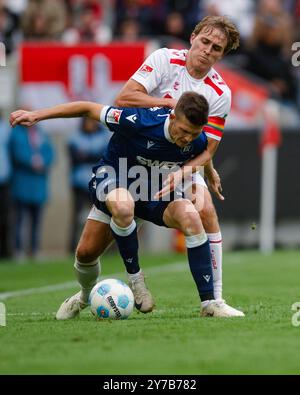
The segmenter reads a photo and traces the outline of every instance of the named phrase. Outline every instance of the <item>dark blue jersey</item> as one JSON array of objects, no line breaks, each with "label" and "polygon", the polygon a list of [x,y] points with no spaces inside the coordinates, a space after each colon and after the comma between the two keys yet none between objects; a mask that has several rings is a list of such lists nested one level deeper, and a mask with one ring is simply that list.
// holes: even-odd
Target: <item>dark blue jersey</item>
[{"label": "dark blue jersey", "polygon": [[168,132],[170,109],[154,107],[155,108],[126,108],[104,107],[101,114],[101,121],[105,123],[111,131],[115,132],[110,141],[102,161],[118,170],[119,158],[126,158],[129,167],[137,165],[142,165],[150,170],[152,166],[157,166],[162,169],[171,169],[177,166],[181,166],[186,162],[203,152],[207,146],[207,139],[205,134],[201,132],[200,136],[188,145],[182,148],[173,143]]},{"label": "dark blue jersey", "polygon": [[135,215],[141,218],[159,225],[164,225],[163,214],[170,201],[184,197],[184,189],[178,188],[160,201],[154,199],[155,193],[161,189],[163,181],[169,172],[176,170],[186,162],[203,152],[207,146],[207,139],[204,133],[188,145],[182,148],[173,143],[168,132],[170,109],[162,108],[124,108],[104,107],[101,113],[101,121],[107,125],[110,130],[114,132],[106,151],[98,166],[93,168],[93,176],[89,184],[92,200],[96,207],[108,215],[111,215],[105,203],[107,194],[112,190],[122,187],[128,189],[135,202]]}]

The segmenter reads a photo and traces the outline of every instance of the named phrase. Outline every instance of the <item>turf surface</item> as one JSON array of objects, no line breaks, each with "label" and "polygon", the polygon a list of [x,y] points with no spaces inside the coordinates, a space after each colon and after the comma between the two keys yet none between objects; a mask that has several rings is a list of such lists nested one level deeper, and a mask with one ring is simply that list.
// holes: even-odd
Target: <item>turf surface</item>
[{"label": "turf surface", "polygon": [[[300,274],[300,251],[279,251],[270,256],[263,256],[257,252],[239,252],[225,253],[223,270],[224,296],[229,304],[242,309],[246,314],[246,318],[224,319],[199,317],[199,301],[184,255],[143,256],[141,262],[147,276],[147,282],[156,300],[156,308],[153,313],[145,315],[135,311],[128,320],[96,322],[88,310],[83,311],[79,319],[60,322],[54,320],[55,312],[63,299],[77,291],[72,270],[72,259],[59,262],[28,263],[21,265],[9,262],[0,264],[0,301],[3,293],[31,289],[28,294],[16,293],[4,300],[7,312],[7,327],[0,326],[0,374],[180,374],[300,374],[300,355],[298,351],[300,328],[292,325],[292,304],[300,300],[299,282]],[[119,257],[109,254],[103,261],[103,275],[125,279]],[[42,287],[64,283],[64,289],[46,289]]]}]

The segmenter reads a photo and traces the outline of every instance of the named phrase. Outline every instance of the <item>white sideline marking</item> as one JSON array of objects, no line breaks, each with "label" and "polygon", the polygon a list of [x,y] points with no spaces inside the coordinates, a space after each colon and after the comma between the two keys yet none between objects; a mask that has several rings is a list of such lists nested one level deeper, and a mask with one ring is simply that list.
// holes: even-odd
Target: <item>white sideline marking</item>
[{"label": "white sideline marking", "polygon": [[[78,287],[78,281],[70,281],[63,283],[40,287],[32,288],[21,290],[0,293],[0,300],[5,300],[9,298],[25,296],[42,293],[53,292],[59,290],[63,290]],[[188,269],[188,262],[176,262],[172,264],[167,264],[150,268],[144,270],[145,275],[147,276],[147,274],[152,275],[160,274],[161,273],[174,272],[178,271],[179,272],[184,271]],[[109,278],[120,277],[124,276],[125,272],[118,272],[101,277],[101,279]]]}]

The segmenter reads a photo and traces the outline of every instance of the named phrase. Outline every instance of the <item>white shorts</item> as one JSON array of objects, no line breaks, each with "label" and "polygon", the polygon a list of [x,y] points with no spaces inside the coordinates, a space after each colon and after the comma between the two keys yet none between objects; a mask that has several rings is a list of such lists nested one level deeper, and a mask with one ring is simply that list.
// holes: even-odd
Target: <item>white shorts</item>
[{"label": "white shorts", "polygon": [[[90,219],[104,223],[109,225],[111,220],[111,217],[102,211],[98,209],[93,205],[93,206],[88,215],[87,219]],[[190,188],[193,183],[200,185],[201,185],[207,188],[207,185],[202,175],[198,172],[190,176],[190,180],[186,181],[184,185],[184,189],[186,190]],[[143,220],[135,216],[135,220],[138,225],[141,225],[143,222]]]},{"label": "white shorts", "polygon": [[[87,219],[90,219],[104,223],[109,225],[111,220],[111,217],[102,211],[98,209],[93,205],[92,208],[89,213]],[[136,220],[137,225],[141,225],[144,221],[141,219],[137,217],[135,217],[135,222]]]}]

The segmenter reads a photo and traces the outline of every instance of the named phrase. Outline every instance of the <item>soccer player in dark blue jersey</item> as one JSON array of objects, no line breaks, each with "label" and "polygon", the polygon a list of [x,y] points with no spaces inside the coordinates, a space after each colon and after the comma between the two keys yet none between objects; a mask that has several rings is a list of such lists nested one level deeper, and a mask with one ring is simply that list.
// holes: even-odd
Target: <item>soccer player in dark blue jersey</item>
[{"label": "soccer player in dark blue jersey", "polygon": [[[180,98],[174,110],[159,108],[146,109],[136,108],[116,108],[89,102],[77,102],[64,104],[49,108],[30,112],[20,110],[11,114],[11,126],[20,125],[30,126],[39,121],[52,118],[86,116],[104,122],[111,131],[115,132],[99,165],[93,169],[94,174],[90,184],[90,188],[94,205],[104,213],[110,216],[110,226],[125,265],[131,268],[138,267],[138,242],[135,216],[152,222],[159,225],[181,230],[185,236],[190,268],[202,302],[202,314],[207,315],[222,316],[222,310],[214,299],[211,260],[208,240],[199,215],[192,202],[184,196],[185,186],[177,188],[169,194],[168,199],[163,199],[159,191],[163,188],[162,178],[170,175],[180,167],[183,181],[187,179],[211,158],[207,145],[206,135],[201,133],[203,126],[207,123],[208,111],[208,103],[204,97],[194,92],[186,92]],[[64,302],[56,315],[56,319],[67,319],[77,314],[87,303],[82,301],[82,291]],[[192,157],[198,157],[197,167],[184,166]],[[159,173],[157,178],[152,168],[165,170],[164,174]],[[152,183],[157,186],[152,188]]]}]

